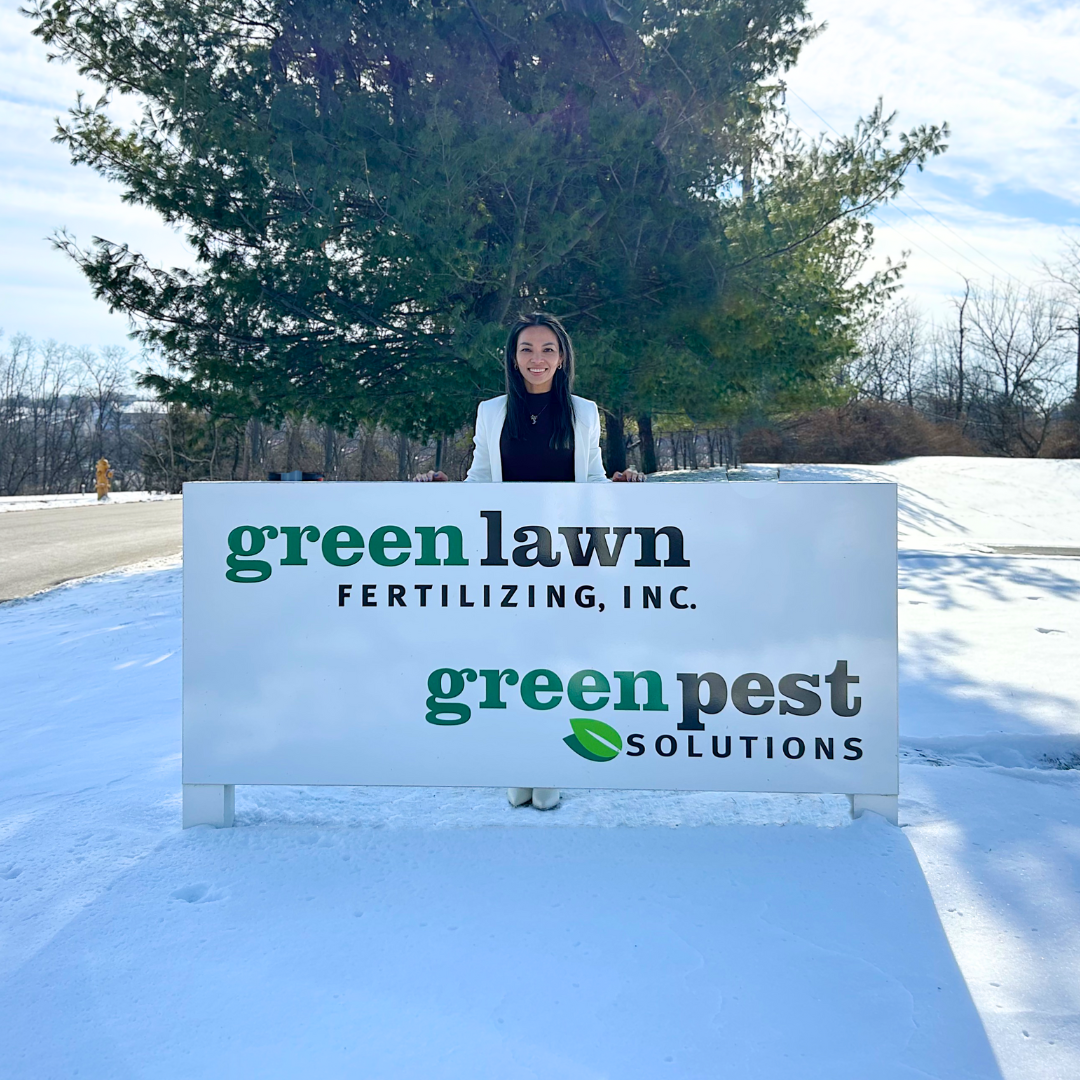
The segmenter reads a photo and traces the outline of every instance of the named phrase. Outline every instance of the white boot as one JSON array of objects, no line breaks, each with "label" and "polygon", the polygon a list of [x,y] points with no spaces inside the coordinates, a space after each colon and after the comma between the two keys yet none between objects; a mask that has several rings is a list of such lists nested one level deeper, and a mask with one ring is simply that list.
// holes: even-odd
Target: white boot
[{"label": "white boot", "polygon": [[533,807],[539,810],[547,810],[555,807],[559,804],[560,798],[560,789],[550,788],[532,788],[532,803]]},{"label": "white boot", "polygon": [[507,796],[511,806],[516,807],[526,804],[533,798],[533,789],[525,787],[512,787],[507,789]]}]

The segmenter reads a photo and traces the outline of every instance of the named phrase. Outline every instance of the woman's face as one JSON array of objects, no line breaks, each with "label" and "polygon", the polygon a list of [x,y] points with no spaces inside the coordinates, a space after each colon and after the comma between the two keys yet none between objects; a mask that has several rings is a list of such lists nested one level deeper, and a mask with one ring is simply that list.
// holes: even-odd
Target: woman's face
[{"label": "woman's face", "polygon": [[516,364],[529,393],[545,393],[551,389],[555,372],[562,362],[558,339],[553,330],[545,325],[525,327],[518,335],[516,346]]}]

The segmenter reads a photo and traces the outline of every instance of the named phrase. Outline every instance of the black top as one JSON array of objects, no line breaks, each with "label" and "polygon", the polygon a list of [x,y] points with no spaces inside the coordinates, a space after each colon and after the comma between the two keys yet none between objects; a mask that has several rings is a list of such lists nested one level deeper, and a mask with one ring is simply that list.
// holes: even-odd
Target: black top
[{"label": "black top", "polygon": [[509,436],[508,424],[504,423],[500,440],[503,480],[507,482],[534,481],[575,481],[573,435],[568,448],[554,450],[550,445],[553,432],[552,408],[557,404],[551,391],[544,394],[527,394],[525,423],[521,438],[513,439]]}]

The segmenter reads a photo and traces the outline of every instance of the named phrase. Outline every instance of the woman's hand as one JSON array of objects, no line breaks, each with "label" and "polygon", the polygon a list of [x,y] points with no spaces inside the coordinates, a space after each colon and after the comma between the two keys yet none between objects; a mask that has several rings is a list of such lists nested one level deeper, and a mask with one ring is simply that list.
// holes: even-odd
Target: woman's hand
[{"label": "woman's hand", "polygon": [[619,471],[614,473],[611,478],[612,482],[644,482],[646,479],[646,475],[633,469],[627,469],[624,471]]},{"label": "woman's hand", "polygon": [[414,476],[413,480],[416,482],[448,482],[449,478],[443,471],[429,471],[428,472]]}]

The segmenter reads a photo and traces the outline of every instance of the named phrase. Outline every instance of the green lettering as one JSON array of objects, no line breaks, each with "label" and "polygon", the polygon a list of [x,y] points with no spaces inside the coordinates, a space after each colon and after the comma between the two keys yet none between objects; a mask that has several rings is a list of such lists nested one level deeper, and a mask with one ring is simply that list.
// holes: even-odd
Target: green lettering
[{"label": "green lettering", "polygon": [[585,711],[594,711],[602,708],[607,705],[609,699],[606,695],[594,702],[588,702],[585,698],[585,694],[593,694],[605,695],[609,693],[610,685],[606,677],[598,671],[587,669],[576,673],[571,677],[567,686],[567,695],[570,702],[575,708]]},{"label": "green lettering", "polygon": [[[562,682],[558,675],[548,669],[536,669],[526,674],[523,678],[521,684],[521,696],[524,703],[529,708],[539,710],[547,710],[557,707],[561,701]],[[542,693],[555,695],[550,700],[542,701],[537,696]]]},{"label": "green lettering", "polygon": [[[323,535],[322,550],[324,560],[332,565],[342,567],[354,565],[363,557],[364,540],[359,531],[352,526],[340,525],[331,528]],[[340,553],[348,549],[353,549],[352,554],[345,556]]]},{"label": "green lettering", "polygon": [[501,682],[505,679],[507,685],[512,686],[517,684],[519,680],[519,674],[513,669],[480,669],[479,674],[485,681],[486,691],[485,696],[478,706],[482,709],[506,709],[506,704],[501,698]]},{"label": "green lettering", "polygon": [[[384,526],[375,530],[370,536],[368,546],[372,559],[380,565],[390,567],[399,566],[408,559],[408,553],[411,548],[411,540],[405,530],[396,526]],[[406,549],[398,555],[387,555],[387,551],[401,548]]]},{"label": "green lettering", "polygon": [[445,536],[447,555],[441,565],[460,566],[469,565],[469,561],[463,555],[463,540],[461,530],[455,526],[449,525],[439,528],[431,527],[418,527],[414,530],[421,538],[421,556],[415,560],[416,565],[425,566],[436,566],[440,565],[436,547],[436,537]]},{"label": "green lettering", "polygon": [[[471,716],[471,709],[467,704],[450,700],[459,696],[464,690],[466,678],[469,682],[477,680],[477,672],[469,668],[459,670],[447,668],[434,670],[428,677],[427,684],[430,695],[426,701],[427,712],[425,718],[427,722],[440,726],[454,726],[467,722]],[[444,690],[444,683],[448,679],[450,685]]]},{"label": "green lettering", "polygon": [[281,561],[281,565],[298,566],[308,565],[308,560],[302,556],[301,543],[304,538],[312,542],[318,541],[320,534],[319,530],[314,526],[309,525],[304,527],[292,526],[281,527],[281,534],[286,537],[286,556]]},{"label": "green lettering", "polygon": [[237,583],[257,583],[268,579],[272,572],[271,564],[267,561],[250,558],[264,551],[266,537],[274,540],[278,535],[278,529],[272,526],[256,527],[248,525],[237,527],[230,531],[227,541],[230,553],[226,560],[228,568],[226,575],[227,580]]},{"label": "green lettering", "polygon": [[668,706],[662,701],[662,678],[656,671],[646,671],[635,673],[631,671],[615,671],[614,675],[620,682],[620,698],[613,708],[617,711],[639,711],[643,707],[636,702],[636,682],[644,678],[647,688],[647,701],[644,707],[644,711],[668,711]]}]

